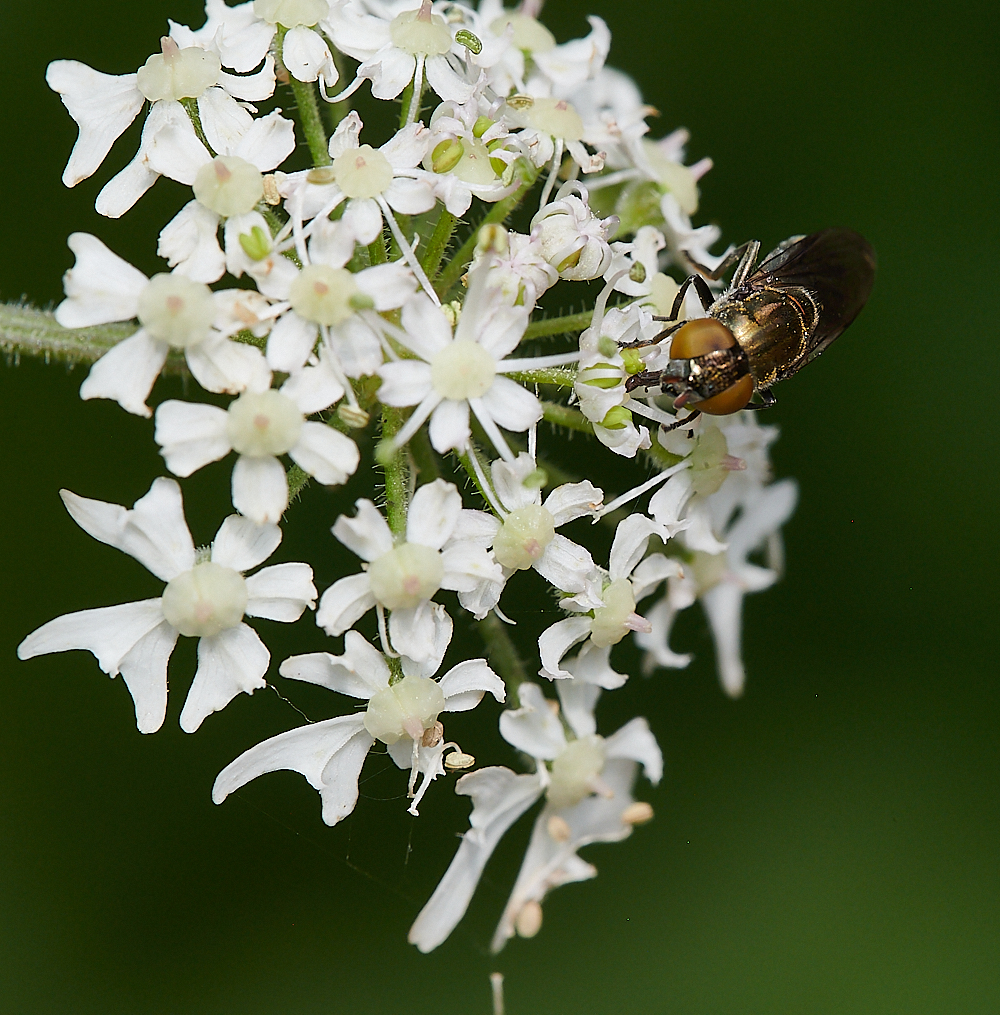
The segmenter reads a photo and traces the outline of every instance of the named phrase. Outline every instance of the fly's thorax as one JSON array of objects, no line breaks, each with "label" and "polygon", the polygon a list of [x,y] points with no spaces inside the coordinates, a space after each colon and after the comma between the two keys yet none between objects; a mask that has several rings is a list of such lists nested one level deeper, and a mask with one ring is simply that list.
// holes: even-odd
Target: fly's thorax
[{"label": "fly's thorax", "polygon": [[727,415],[742,409],[751,399],[754,389],[754,381],[746,354],[731,328],[721,321],[707,316],[687,322],[672,337],[670,351],[671,360],[687,361],[686,388],[696,396],[688,402],[688,406],[710,415]]}]

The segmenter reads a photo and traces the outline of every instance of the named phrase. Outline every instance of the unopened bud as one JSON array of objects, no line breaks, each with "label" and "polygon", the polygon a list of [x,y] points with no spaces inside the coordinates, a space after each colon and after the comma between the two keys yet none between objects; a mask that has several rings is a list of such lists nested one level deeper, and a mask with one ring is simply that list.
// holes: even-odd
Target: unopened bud
[{"label": "unopened bud", "polygon": [[347,426],[354,429],[361,429],[367,426],[370,419],[369,413],[357,406],[353,406],[345,402],[337,407],[337,417]]},{"label": "unopened bud", "polygon": [[607,429],[616,430],[626,428],[632,421],[632,414],[629,410],[622,406],[614,406],[608,412],[602,421],[600,425]]},{"label": "unopened bud", "polygon": [[448,173],[460,162],[464,153],[464,148],[461,141],[457,139],[448,139],[440,142],[432,151],[431,162],[433,172],[440,174]]},{"label": "unopened bud", "polygon": [[619,351],[627,374],[632,375],[639,373],[645,368],[645,366],[637,349],[626,348]]},{"label": "unopened bud", "polygon": [[624,824],[631,825],[643,824],[651,820],[654,815],[653,809],[649,803],[642,801],[638,801],[631,804],[622,812],[621,819]]},{"label": "unopened bud", "polygon": [[254,225],[249,233],[239,234],[239,241],[240,245],[249,258],[254,261],[259,261],[265,258],[271,251],[271,238],[260,225]]},{"label": "unopened bud", "polygon": [[545,469],[538,467],[526,475],[522,481],[522,485],[528,489],[540,489],[546,486],[549,480],[548,474]]}]

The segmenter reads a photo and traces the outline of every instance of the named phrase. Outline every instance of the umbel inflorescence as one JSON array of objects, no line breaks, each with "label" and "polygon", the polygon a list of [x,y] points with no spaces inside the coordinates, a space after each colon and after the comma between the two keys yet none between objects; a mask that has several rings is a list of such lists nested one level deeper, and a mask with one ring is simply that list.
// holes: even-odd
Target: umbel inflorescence
[{"label": "umbel inflorescence", "polygon": [[[767,451],[777,432],[746,412],[709,418],[626,389],[627,379],[646,369],[679,284],[667,271],[720,263],[715,226],[691,226],[707,161],[684,165],[685,132],[649,139],[649,108],[628,76],[605,65],[611,33],[596,16],[586,37],[558,44],[530,0],[511,11],[490,0],[475,7],[448,0],[254,0],[235,6],[208,0],[203,27],[175,24],[136,73],[114,76],[67,59],[51,63],[46,76],[80,129],[62,180],[71,187],[94,174],[129,123],[142,117],[141,143],[132,161],[99,191],[98,212],[123,216],[162,175],[191,187],[191,199],[159,233],[157,251],[167,267],[150,279],[85,232],[68,237],[75,258],[55,320],[71,332],[38,336],[32,349],[92,362],[80,396],[115,400],[128,412],[149,418],[155,379],[166,366],[227,400],[162,400],[155,408],[155,438],[169,473],[182,479],[214,460],[230,460],[233,509],[208,548],[193,545],[177,479],[159,476],[131,509],[62,491],[67,510],[85,532],[139,559],[164,585],[158,598],[61,616],[27,636],[19,657],[86,648],[108,675],[124,677],[142,733],[154,733],[166,718],[168,661],[178,636],[198,638],[198,666],[179,717],[189,733],[238,695],[264,687],[271,660],[252,618],[294,622],[311,609],[332,650],[289,657],[276,668],[283,677],[329,688],[333,717],[281,733],[249,749],[218,774],[212,794],[217,804],[250,780],[277,769],[298,770],[321,795],[323,821],[333,826],[357,806],[359,775],[370,750],[386,751],[402,771],[413,815],[433,780],[462,771],[454,790],[472,799],[470,826],[440,884],[414,922],[409,939],[424,952],[437,947],[460,921],[499,838],[533,806],[538,811],[524,862],[492,943],[537,933],[547,891],[597,874],[576,852],[589,842],[623,840],[653,809],[632,796],[639,769],[653,785],[661,778],[662,754],[644,718],[599,733],[595,704],[630,677],[614,668],[614,647],[633,637],[649,672],[690,662],[669,645],[675,615],[700,600],[714,637],[722,686],[734,697],[742,692],[741,599],[778,579],[781,527],[795,507],[795,484],[772,481]],[[309,563],[266,564],[296,512],[289,502],[311,482],[337,488],[361,469],[377,473],[369,492],[331,519],[333,536],[357,556],[359,564],[318,595]],[[526,645],[502,609],[530,568],[549,586],[563,616]],[[473,743],[448,740],[449,713],[475,709],[487,695],[505,705],[498,726],[511,751],[484,767]],[[635,461],[633,490],[609,499],[594,481],[614,456]],[[456,622],[477,628],[488,656],[443,665]],[[546,462],[569,432],[595,446],[575,455],[591,478],[561,474]],[[610,555],[597,561],[581,542],[580,518],[614,527]],[[388,102],[399,128],[376,136],[352,104]],[[592,311],[545,316],[538,303],[555,286]],[[297,145],[311,154],[310,168],[282,171]],[[686,299],[685,316],[704,316],[701,302]]]}]

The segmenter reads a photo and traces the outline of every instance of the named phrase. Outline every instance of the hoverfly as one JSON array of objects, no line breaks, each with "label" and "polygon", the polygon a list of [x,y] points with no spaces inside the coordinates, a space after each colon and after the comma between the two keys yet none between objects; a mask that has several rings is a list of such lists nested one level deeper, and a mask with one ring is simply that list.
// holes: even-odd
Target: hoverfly
[{"label": "hoverfly", "polygon": [[[674,407],[694,410],[689,416],[668,428],[685,425],[700,413],[727,415],[743,408],[760,409],[776,403],[770,388],[816,358],[850,325],[866,303],[874,283],[875,257],[872,247],[861,235],[849,229],[830,229],[785,240],[755,268],[760,242],[751,240],[730,253],[714,272],[692,261],[697,274],[689,276],[681,286],[666,321],[676,321],[688,288],[694,287],[708,316],[679,322],[665,329],[650,343],[632,343],[632,347],[659,343],[670,337],[669,360],[661,369],[636,373],[626,381],[626,390],[659,388],[661,393],[675,395]],[[719,280],[733,264],[737,265],[729,286],[717,299],[704,279]],[[750,402],[755,393],[761,401]]]}]

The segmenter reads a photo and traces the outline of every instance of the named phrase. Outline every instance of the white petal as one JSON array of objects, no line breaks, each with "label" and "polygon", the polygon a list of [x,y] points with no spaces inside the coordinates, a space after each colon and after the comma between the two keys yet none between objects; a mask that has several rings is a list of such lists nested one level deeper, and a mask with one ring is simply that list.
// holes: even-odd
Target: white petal
[{"label": "white petal", "polygon": [[495,608],[502,594],[505,582],[502,577],[495,580],[481,580],[470,590],[460,590],[458,594],[459,604],[466,610],[472,613],[476,620],[483,620],[489,612]]},{"label": "white petal", "polygon": [[325,423],[307,421],[303,423],[299,442],[289,451],[289,456],[306,472],[324,485],[341,485],[356,471],[360,456],[356,443],[349,437]]},{"label": "white petal", "polygon": [[447,319],[439,307],[435,306],[425,294],[419,293],[402,308],[402,326],[406,334],[404,341],[409,348],[428,363],[452,341],[452,329]]},{"label": "white petal", "polygon": [[464,450],[467,446],[471,435],[469,421],[469,403],[465,401],[457,401],[445,399],[434,410],[430,419],[429,434],[432,445],[440,454],[452,449]]},{"label": "white petal", "polygon": [[[487,305],[485,314],[477,315],[474,321],[476,328],[475,339],[498,361],[504,360],[517,346],[524,334],[530,315],[528,309],[522,306],[508,306],[497,302],[497,297],[494,297],[492,305]],[[504,366],[511,365],[509,360]]]},{"label": "white petal", "polygon": [[404,675],[432,677],[439,669],[446,651],[450,643],[453,631],[453,621],[443,605],[431,601],[429,605],[433,626],[432,647],[429,655],[420,660],[414,660],[404,655],[400,659]]},{"label": "white petal", "polygon": [[138,730],[143,734],[156,732],[161,726],[165,717],[167,700],[167,666],[179,632],[164,620],[135,643],[119,662],[120,672],[133,699]]},{"label": "white petal", "polygon": [[416,61],[412,55],[394,47],[387,47],[376,54],[377,60],[367,61],[359,66],[357,74],[363,77],[370,77],[372,81],[372,95],[377,99],[385,100],[396,98],[413,78]]},{"label": "white petal", "polygon": [[402,128],[379,149],[394,169],[414,168],[424,159],[431,133],[422,123],[417,122]]},{"label": "white petal", "polygon": [[295,147],[294,125],[292,121],[281,116],[277,110],[263,117],[255,119],[250,127],[234,148],[232,154],[240,157],[254,165],[262,172],[269,172],[282,163],[291,155]]},{"label": "white petal", "polygon": [[599,647],[589,640],[581,648],[576,655],[563,661],[563,667],[578,681],[591,684],[609,690],[619,688],[627,682],[628,675],[617,672],[610,665],[611,646]]},{"label": "white petal", "polygon": [[690,662],[693,656],[677,654],[670,649],[669,639],[674,619],[678,611],[676,606],[670,602],[669,597],[664,597],[656,602],[652,607],[645,610],[644,614],[653,629],[649,633],[637,632],[633,635],[637,645],[648,654],[643,663],[644,672],[649,672],[656,666],[675,668],[685,668]]},{"label": "white petal", "polygon": [[318,331],[317,325],[300,317],[292,310],[282,315],[271,330],[267,345],[267,361],[272,370],[293,373],[301,369],[312,351],[317,339]]},{"label": "white petal", "polygon": [[289,377],[281,387],[281,392],[294,400],[300,411],[305,415],[310,415],[327,408],[344,396],[344,389],[331,365],[331,354],[325,347],[321,347],[318,365],[306,367],[297,373]]},{"label": "white petal", "polygon": [[353,198],[348,201],[342,220],[358,242],[364,245],[371,244],[382,231],[382,212],[376,201],[370,198]]},{"label": "white petal", "polygon": [[180,716],[180,725],[185,732],[194,733],[208,715],[222,709],[240,692],[250,694],[266,685],[264,678],[270,659],[270,654],[255,631],[245,624],[241,623],[212,637],[202,637],[198,644],[198,668]]},{"label": "white petal", "polygon": [[161,477],[154,480],[149,491],[128,510],[119,505],[81,497],[67,490],[59,491],[64,503],[73,520],[95,539],[122,550],[141,562],[149,571],[166,582],[195,565],[194,545],[184,518],[180,487],[174,480]]},{"label": "white petal", "polygon": [[407,541],[431,547],[437,550],[441,549],[452,533],[462,508],[462,500],[455,485],[438,479],[420,487],[413,496],[408,514],[406,535]]},{"label": "white petal", "polygon": [[46,73],[46,81],[50,88],[59,94],[70,115],[79,127],[79,134],[62,177],[65,186],[72,187],[93,174],[103,162],[115,141],[128,127],[141,109],[145,99],[136,87],[137,74],[115,75],[103,74],[80,62],[69,60],[58,60],[49,64]]},{"label": "white petal", "polygon": [[231,155],[235,147],[250,128],[254,121],[249,112],[223,89],[219,87],[212,87],[205,91],[197,100],[198,109],[205,137],[214,152],[221,155]]},{"label": "white petal", "polygon": [[538,798],[542,791],[536,775],[518,775],[504,767],[488,767],[465,776],[456,783],[456,792],[473,797],[474,807],[470,820],[470,829],[464,836],[452,863],[409,931],[408,940],[424,953],[431,951],[445,940],[464,915],[487,862],[505,832]]},{"label": "white petal", "polygon": [[490,467],[495,491],[504,507],[511,511],[530,505],[541,503],[541,494],[538,488],[524,486],[524,479],[536,470],[536,462],[525,452],[521,452],[513,462],[507,462],[501,459],[495,460]]},{"label": "white petal", "polygon": [[569,593],[583,592],[587,586],[587,577],[593,572],[595,565],[590,553],[584,548],[557,533],[546,548],[542,556],[533,566],[554,588]]},{"label": "white petal", "polygon": [[522,707],[515,710],[508,709],[501,713],[499,727],[502,736],[514,747],[537,759],[553,760],[566,748],[566,740],[562,726],[555,712],[537,685],[525,682],[518,686],[517,695]]},{"label": "white petal", "polygon": [[644,555],[651,535],[659,533],[659,525],[644,515],[632,514],[619,523],[612,545],[609,562],[609,572],[612,582],[629,576]]},{"label": "white petal", "polygon": [[223,458],[232,449],[226,432],[227,412],[219,407],[200,403],[189,403],[177,400],[169,400],[160,404],[156,410],[154,439],[160,448],[168,469],[176,475],[186,477],[210,462]]},{"label": "white petal", "polygon": [[670,578],[675,578],[683,576],[683,569],[678,561],[661,553],[653,553],[639,563],[632,575],[633,596],[638,601],[652,593],[662,582]]},{"label": "white petal", "polygon": [[484,511],[468,509],[463,509],[459,516],[451,537],[456,542],[472,541],[484,549],[492,545],[500,525],[499,520],[493,515]]},{"label": "white petal", "polygon": [[460,592],[472,592],[478,583],[483,582],[499,583],[502,587],[504,579],[502,569],[493,556],[480,545],[469,541],[463,542],[451,541],[442,552],[442,560],[444,567],[444,574],[441,584],[442,588]]},{"label": "white petal", "polygon": [[267,567],[246,579],[248,601],[245,611],[246,615],[290,623],[298,620],[306,608],[314,609],[318,593],[313,582],[312,568],[308,564],[297,562],[288,562]]},{"label": "white petal", "polygon": [[338,636],[353,626],[358,619],[375,606],[376,601],[371,592],[370,583],[367,573],[361,573],[340,579],[324,592],[320,600],[316,618],[316,623],[332,636]]},{"label": "white petal", "polygon": [[428,85],[444,100],[452,100],[460,104],[467,102],[472,95],[475,87],[456,73],[452,68],[444,55],[434,55],[427,58],[425,64],[425,72]]},{"label": "white petal", "polygon": [[332,68],[334,77],[327,79],[327,84],[332,85],[336,80],[336,72],[329,48],[318,33],[304,26],[298,26],[289,30],[284,39],[282,54],[282,60],[289,73],[300,82],[315,82],[322,72],[326,75]]},{"label": "white petal", "polygon": [[226,271],[226,259],[218,241],[219,216],[197,201],[191,201],[164,227],[159,236],[157,255],[167,260],[169,267],[176,268],[178,273],[194,280],[206,283],[217,281]]},{"label": "white petal", "polygon": [[[164,121],[157,129],[150,129],[148,138],[145,129],[141,149],[150,170],[187,185],[192,185],[201,167],[211,160],[211,154],[197,136],[192,122],[180,103],[165,102],[154,104],[154,110],[162,104],[168,108]],[[152,111],[146,126],[153,121]]]},{"label": "white petal", "polygon": [[744,506],[743,512],[728,533],[730,559],[742,560],[770,534],[777,531],[787,520],[794,510],[797,499],[797,486],[794,480],[788,479],[772,484],[751,497]]},{"label": "white petal", "polygon": [[439,685],[445,696],[445,711],[457,712],[470,710],[476,706],[488,690],[498,702],[505,702],[506,689],[503,681],[488,665],[485,659],[475,659],[464,661],[451,669],[440,678]]},{"label": "white petal", "polygon": [[358,315],[353,315],[338,326],[330,326],[329,331],[330,340],[329,346],[340,363],[345,374],[353,378],[376,374],[384,356],[380,342],[371,326]]},{"label": "white petal", "polygon": [[385,199],[393,209],[401,214],[410,215],[423,213],[433,208],[436,200],[433,188],[428,181],[400,177],[394,179],[384,193]]},{"label": "white petal", "polygon": [[722,685],[727,694],[734,698],[742,696],[745,680],[745,671],[741,656],[741,622],[743,590],[733,583],[724,581],[703,595],[701,599],[711,627],[715,643],[717,668]]},{"label": "white petal", "polygon": [[167,358],[169,346],[152,338],[145,330],[141,329],[116,345],[92,366],[80,389],[80,397],[85,400],[96,398],[108,398],[116,401],[129,412],[149,418],[152,414],[145,401]]},{"label": "white petal", "polygon": [[[212,799],[218,805],[231,793],[260,775],[277,770],[292,770],[304,775],[312,787],[320,791],[324,804],[323,815],[325,823],[334,824],[349,813],[357,796],[357,778],[373,739],[364,729],[362,716],[347,715],[297,728],[269,739],[245,752],[220,773],[213,786]],[[353,778],[353,802],[350,796]]]},{"label": "white petal", "polygon": [[344,643],[344,654],[339,656],[323,652],[294,656],[286,659],[278,670],[283,677],[309,682],[357,698],[365,700],[389,686],[390,671],[383,655],[365,640],[358,632],[351,630],[346,633]]},{"label": "white petal", "polygon": [[696,498],[688,512],[687,522],[689,523],[683,534],[683,541],[689,549],[715,555],[724,552],[727,548],[727,543],[719,540],[712,529],[712,518],[708,505]]},{"label": "white petal", "polygon": [[111,251],[96,236],[76,231],[70,235],[67,242],[75,257],[75,265],[62,276],[67,298],[56,309],[56,319],[63,327],[76,328],[131,319],[136,315],[139,296],[148,284],[147,276]]},{"label": "white petal", "polygon": [[544,506],[552,514],[556,528],[578,518],[590,514],[603,504],[603,492],[588,481],[578,483],[563,484],[551,492],[544,502]]},{"label": "white petal", "polygon": [[385,363],[377,371],[383,382],[378,391],[378,399],[388,405],[397,406],[417,405],[432,392],[431,371],[429,364],[416,360],[401,360]]},{"label": "white petal", "polygon": [[211,545],[211,561],[242,573],[250,570],[269,558],[281,543],[282,533],[277,524],[259,524],[248,518],[233,514],[224,519]]},{"label": "white petal", "polygon": [[355,275],[355,281],[361,291],[373,299],[377,311],[383,311],[400,307],[412,296],[417,287],[417,280],[404,260],[396,261],[363,269]]},{"label": "white petal", "polygon": [[389,635],[393,648],[398,652],[419,664],[437,655],[439,644],[436,637],[438,630],[432,604],[428,599],[413,608],[393,610],[389,617]]},{"label": "white petal", "polygon": [[649,504],[649,513],[660,525],[664,526],[667,536],[671,537],[686,527],[685,523],[682,519],[684,509],[693,492],[693,483],[690,470],[684,470],[669,478],[652,497]]},{"label": "white petal", "polygon": [[219,84],[235,97],[249,102],[261,102],[270,98],[274,92],[276,81],[274,58],[269,55],[265,58],[263,66],[256,74],[235,76],[222,72],[219,76]]},{"label": "white petal", "polygon": [[240,512],[259,524],[270,522],[277,523],[288,505],[288,489],[286,473],[280,461],[271,455],[258,458],[240,455],[233,470],[232,479],[232,505]]},{"label": "white petal", "polygon": [[528,429],[542,418],[542,407],[537,397],[519,384],[509,378],[498,375],[489,389],[481,399],[489,414],[497,424],[505,429],[516,432],[522,432]]},{"label": "white petal", "polygon": [[372,502],[366,499],[359,499],[356,503],[356,514],[354,518],[340,514],[332,528],[333,535],[344,545],[365,561],[372,561],[393,549],[393,538],[387,522]]},{"label": "white petal", "polygon": [[206,340],[185,350],[187,365],[200,385],[207,390],[222,393],[237,394],[247,389],[260,391],[269,387],[271,377],[267,362],[259,349],[252,345],[223,338],[212,333]]},{"label": "white petal", "polygon": [[569,617],[552,625],[543,632],[538,640],[541,667],[539,674],[550,679],[557,679],[572,676],[568,671],[560,666],[561,659],[573,645],[589,637],[592,627],[592,617]]},{"label": "white petal", "polygon": [[645,719],[637,716],[604,741],[607,758],[624,758],[636,761],[643,765],[645,775],[653,785],[657,785],[662,777],[663,765],[662,753]]},{"label": "white petal", "polygon": [[594,715],[594,710],[601,693],[600,686],[575,679],[556,681],[556,688],[562,707],[563,716],[577,737],[582,738],[596,734],[596,721]]}]

